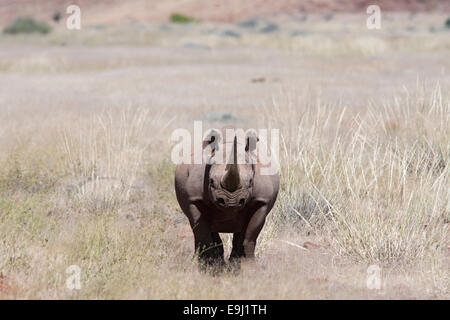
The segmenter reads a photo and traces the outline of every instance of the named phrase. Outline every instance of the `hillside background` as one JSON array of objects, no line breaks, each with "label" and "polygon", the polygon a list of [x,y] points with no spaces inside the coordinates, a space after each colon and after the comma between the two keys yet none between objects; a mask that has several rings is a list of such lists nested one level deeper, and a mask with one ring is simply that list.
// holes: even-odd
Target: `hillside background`
[{"label": "hillside background", "polygon": [[19,16],[31,16],[46,21],[51,21],[53,15],[59,11],[62,15],[69,4],[77,4],[82,9],[83,21],[84,26],[103,24],[117,24],[143,22],[167,22],[172,12],[179,12],[194,17],[203,21],[228,22],[236,22],[259,16],[267,17],[279,14],[318,13],[328,14],[333,13],[347,13],[364,12],[369,4],[378,4],[383,12],[394,11],[425,12],[450,12],[450,1],[442,0],[400,0],[396,1],[386,0],[375,1],[371,0],[279,0],[275,1],[257,0],[230,0],[226,1],[216,0],[132,0],[125,1],[113,0],[102,0],[98,1],[84,0],[63,1],[59,0],[42,0],[38,1],[26,0],[0,0],[0,26],[6,25]]}]

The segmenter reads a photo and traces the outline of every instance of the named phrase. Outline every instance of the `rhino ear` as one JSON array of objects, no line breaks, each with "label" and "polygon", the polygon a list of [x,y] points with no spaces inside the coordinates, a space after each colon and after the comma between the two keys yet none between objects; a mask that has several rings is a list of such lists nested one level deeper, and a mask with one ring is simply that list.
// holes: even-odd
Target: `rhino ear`
[{"label": "rhino ear", "polygon": [[219,143],[221,140],[221,132],[215,129],[212,129],[208,131],[204,137],[202,147],[204,149],[209,146],[211,146],[212,153],[213,152],[219,149]]},{"label": "rhino ear", "polygon": [[253,130],[249,130],[246,134],[246,144],[245,151],[250,152],[254,151],[256,149],[256,145],[259,140],[259,139],[255,131]]}]

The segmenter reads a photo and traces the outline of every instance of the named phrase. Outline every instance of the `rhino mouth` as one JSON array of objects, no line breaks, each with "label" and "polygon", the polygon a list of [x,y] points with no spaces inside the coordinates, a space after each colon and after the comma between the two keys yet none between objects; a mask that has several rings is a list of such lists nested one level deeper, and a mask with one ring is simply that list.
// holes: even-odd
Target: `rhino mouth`
[{"label": "rhino mouth", "polygon": [[218,206],[222,208],[242,208],[245,204],[246,203],[249,196],[249,192],[247,190],[241,189],[234,192],[230,192],[226,190],[222,189],[218,190],[216,190],[215,195],[215,201]]}]

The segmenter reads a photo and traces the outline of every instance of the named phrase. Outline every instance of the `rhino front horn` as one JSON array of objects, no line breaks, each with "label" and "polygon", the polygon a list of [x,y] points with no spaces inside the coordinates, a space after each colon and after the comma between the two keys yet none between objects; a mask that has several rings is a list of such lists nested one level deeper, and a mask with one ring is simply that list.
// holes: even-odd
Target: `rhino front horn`
[{"label": "rhino front horn", "polygon": [[233,144],[233,148],[231,157],[233,158],[233,161],[228,163],[226,172],[222,179],[221,183],[222,187],[226,189],[228,191],[233,192],[239,188],[241,187],[240,181],[239,168],[237,161],[237,137],[235,136]]}]

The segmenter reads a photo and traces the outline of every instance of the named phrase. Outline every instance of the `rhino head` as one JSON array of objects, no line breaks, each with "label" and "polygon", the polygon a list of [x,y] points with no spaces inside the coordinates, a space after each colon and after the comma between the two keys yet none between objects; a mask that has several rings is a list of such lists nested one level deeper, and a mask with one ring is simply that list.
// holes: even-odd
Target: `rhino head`
[{"label": "rhino head", "polygon": [[[222,152],[223,160],[219,163],[213,160],[207,167],[208,174],[204,177],[208,178],[206,187],[210,201],[221,211],[233,212],[241,210],[246,204],[252,196],[255,172],[255,164],[250,161],[254,156],[252,152],[256,147],[257,138],[255,132],[249,132],[245,138],[245,148],[238,144],[237,135],[231,140],[232,144],[231,153],[226,160],[226,152]],[[225,142],[221,146],[218,137],[214,135],[212,139],[206,140],[206,144],[213,144],[211,157],[212,159],[219,148],[223,148],[223,151],[227,150]],[[238,159],[245,159],[245,163],[238,163]]]}]

